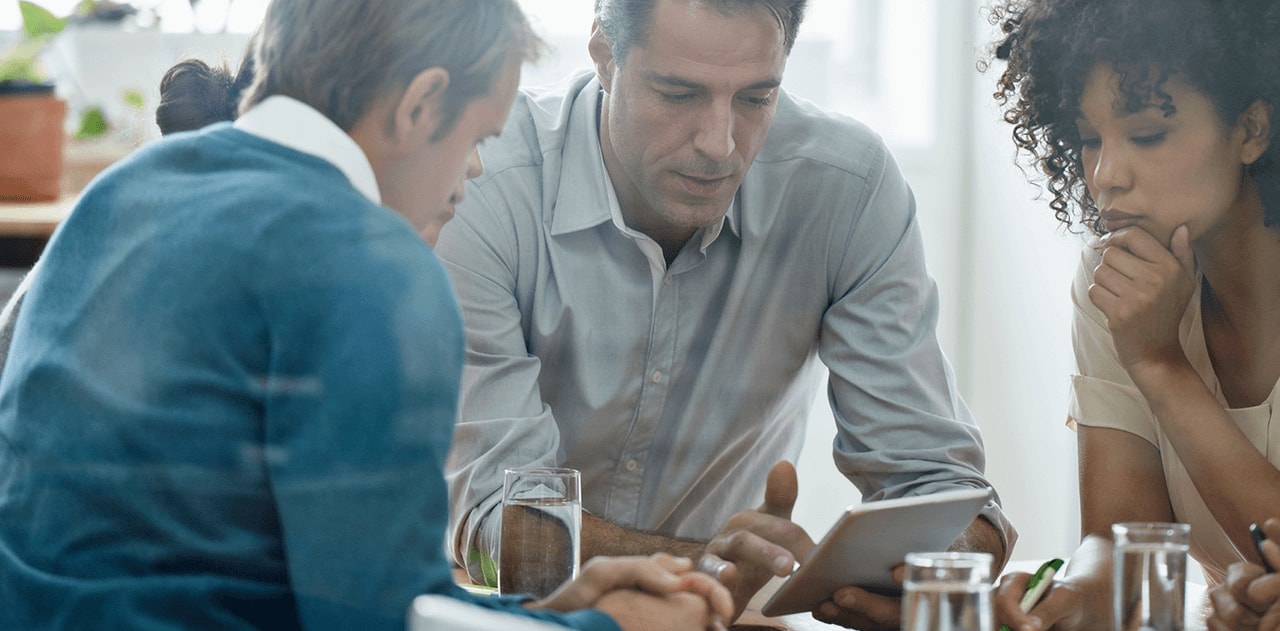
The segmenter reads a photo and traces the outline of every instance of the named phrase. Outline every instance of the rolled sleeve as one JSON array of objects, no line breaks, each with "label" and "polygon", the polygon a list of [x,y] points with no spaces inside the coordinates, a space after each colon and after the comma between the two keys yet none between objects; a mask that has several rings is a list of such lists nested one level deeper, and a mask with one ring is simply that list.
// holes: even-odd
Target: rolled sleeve
[{"label": "rolled sleeve", "polygon": [[473,188],[468,196],[468,210],[448,223],[436,249],[450,275],[465,319],[467,341],[465,367],[462,375],[458,421],[446,469],[450,503],[448,544],[456,563],[467,568],[472,581],[490,584],[495,578],[491,569],[497,559],[500,530],[499,509],[506,467],[559,465],[560,433],[549,407],[542,402],[539,386],[541,362],[529,352],[525,339],[515,277],[519,264],[509,225],[484,199],[484,191]]},{"label": "rolled sleeve", "polygon": [[[838,468],[862,491],[865,501],[931,493],[954,488],[992,488],[984,475],[985,457],[979,428],[959,394],[955,378],[936,337],[939,302],[936,285],[927,272],[913,195],[891,157],[882,149],[876,176],[848,231],[841,233],[846,242],[833,247],[831,270],[833,303],[824,316],[819,354],[831,370],[830,396],[838,427],[834,453]],[[993,497],[981,514],[1001,533],[1007,561],[1018,533]]]}]

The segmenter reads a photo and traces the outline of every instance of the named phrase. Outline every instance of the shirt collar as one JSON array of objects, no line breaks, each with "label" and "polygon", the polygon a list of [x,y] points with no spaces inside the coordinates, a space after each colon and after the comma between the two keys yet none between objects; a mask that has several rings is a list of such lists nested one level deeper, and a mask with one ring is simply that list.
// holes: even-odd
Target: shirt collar
[{"label": "shirt collar", "polygon": [[[624,233],[633,232],[625,228],[616,194],[605,166],[598,131],[598,113],[602,96],[598,79],[592,78],[574,95],[570,96],[574,101],[569,116],[563,141],[561,178],[557,195],[556,212],[552,222],[552,234],[557,235],[589,228],[611,220]],[[719,235],[726,221],[732,233],[740,237],[738,225],[739,199],[736,195],[724,220],[714,223],[703,231],[701,247],[704,251]]]},{"label": "shirt collar", "polygon": [[350,136],[328,118],[310,106],[290,97],[277,95],[268,97],[238,118],[234,125],[238,129],[301,152],[318,157],[334,165],[346,176],[354,187],[374,203],[381,204],[381,195],[373,169],[362,149]]}]

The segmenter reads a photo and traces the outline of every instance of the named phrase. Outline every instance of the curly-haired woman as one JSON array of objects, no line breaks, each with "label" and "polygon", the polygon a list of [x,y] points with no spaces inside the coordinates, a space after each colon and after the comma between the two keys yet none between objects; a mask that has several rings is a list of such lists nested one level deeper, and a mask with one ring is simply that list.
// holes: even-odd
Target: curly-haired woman
[{"label": "curly-haired woman", "polygon": [[1280,46],[1277,9],[1267,0],[1009,0],[992,9],[992,21],[1004,30],[995,57],[1007,62],[996,93],[1017,146],[1046,180],[1052,210],[1065,225],[1087,228],[1097,236],[1084,251],[1073,289],[1073,332],[1078,374],[1073,376],[1068,421],[1078,432],[1082,541],[1067,570],[1041,602],[1026,615],[1017,606],[1029,576],[1012,574],[997,589],[997,617],[1017,630],[1111,628],[1111,523],[1127,521],[1184,522],[1192,525],[1191,551],[1212,583],[1220,583],[1231,563],[1254,559],[1247,525],[1280,512],[1280,422],[1272,422],[1280,393],[1280,172],[1275,160],[1278,65],[1267,61]]}]

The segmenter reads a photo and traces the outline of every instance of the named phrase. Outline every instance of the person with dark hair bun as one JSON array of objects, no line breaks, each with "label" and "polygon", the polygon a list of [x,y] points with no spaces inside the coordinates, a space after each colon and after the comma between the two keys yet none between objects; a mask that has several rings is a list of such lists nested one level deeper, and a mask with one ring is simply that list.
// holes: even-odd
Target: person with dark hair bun
[{"label": "person with dark hair bun", "polygon": [[1017,630],[1111,628],[1111,524],[1118,522],[1183,522],[1192,525],[1191,555],[1200,563],[1211,586],[1222,585],[1232,564],[1260,561],[1250,541],[1249,526],[1280,510],[1280,274],[1280,172],[1276,165],[1280,34],[1275,3],[1263,0],[1009,0],[993,8],[992,19],[1004,31],[993,51],[1006,65],[995,92],[1018,148],[1045,179],[1053,212],[1068,227],[1092,232],[1073,286],[1076,374],[1072,377],[1068,421],[1078,434],[1082,542],[1046,596],[1027,614],[1018,605],[1030,577],[1023,573],[1007,575],[996,592],[997,618]]},{"label": "person with dark hair bun", "polygon": [[175,64],[162,77],[159,88],[161,101],[156,110],[155,118],[162,135],[185,131],[193,131],[218,122],[234,121],[239,113],[241,97],[255,78],[253,49],[257,38],[256,34],[249,41],[237,71],[233,73],[227,63],[212,67],[200,59],[186,59]]},{"label": "person with dark hair bun", "polygon": [[449,280],[432,249],[436,229],[451,217],[466,180],[484,171],[475,146],[500,132],[514,100],[522,64],[542,47],[514,0],[273,0],[267,8],[242,99],[226,73],[186,61],[167,77],[160,123],[170,135],[133,153],[90,183],[50,241],[25,290],[0,384],[0,629],[326,629],[401,630],[416,595],[433,594],[524,619],[589,630],[715,630],[734,611],[731,594],[687,559],[666,555],[594,560],[547,598],[473,597],[456,585],[444,549],[448,497],[442,468],[453,437],[464,354],[464,330]]},{"label": "person with dark hair bun", "polygon": [[190,59],[179,62],[166,72],[160,83],[160,102],[156,110],[156,122],[163,136],[177,132],[197,130],[215,122],[234,121],[238,114],[240,98],[253,79],[253,64],[251,55],[246,55],[238,71],[233,75],[227,65],[212,67],[200,60]]}]

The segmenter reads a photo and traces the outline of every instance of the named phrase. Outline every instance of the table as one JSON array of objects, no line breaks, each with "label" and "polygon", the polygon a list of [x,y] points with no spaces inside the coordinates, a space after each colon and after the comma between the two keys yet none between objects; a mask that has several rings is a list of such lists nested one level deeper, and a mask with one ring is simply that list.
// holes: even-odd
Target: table
[{"label": "table", "polygon": [[57,201],[30,203],[0,202],[0,238],[35,238],[46,239],[51,235],[58,224],[68,215],[75,203],[75,195],[65,195]]},{"label": "table", "polygon": [[[809,614],[795,614],[779,617],[765,617],[759,610],[781,583],[782,579],[774,579],[757,593],[742,616],[730,627],[731,631],[827,631],[846,630],[842,627],[817,621]],[[1206,631],[1205,619],[1209,612],[1205,585],[1188,582],[1186,592],[1186,631]],[[1041,565],[1041,561],[1013,561],[1005,568],[1005,572],[1032,572]],[[468,582],[468,578],[464,570],[455,567],[454,578],[459,584]]]},{"label": "table", "polygon": [[[780,578],[766,585],[752,600],[744,614],[729,628],[733,631],[833,631],[837,630],[848,631],[841,627],[831,625],[817,621],[809,614],[796,614],[774,618],[766,617],[760,613],[760,608],[781,582]],[[469,581],[466,571],[460,568],[453,568],[454,581],[465,586]]]}]

